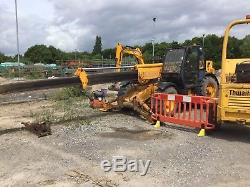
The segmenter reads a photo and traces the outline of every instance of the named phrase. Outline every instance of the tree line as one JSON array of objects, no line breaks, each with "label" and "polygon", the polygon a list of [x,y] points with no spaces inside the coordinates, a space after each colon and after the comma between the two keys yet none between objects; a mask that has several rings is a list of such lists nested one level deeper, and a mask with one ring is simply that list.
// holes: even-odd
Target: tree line
[{"label": "tree line", "polygon": [[[115,59],[115,48],[102,49],[102,40],[100,36],[96,36],[94,47],[92,52],[80,52],[78,51],[66,52],[56,48],[53,46],[39,45],[35,45],[27,49],[27,51],[20,58],[22,63],[47,63],[45,64],[54,63],[58,63],[67,60],[77,60],[102,59],[100,58],[109,59]],[[214,34],[211,34],[204,37],[204,46],[205,58],[208,60],[213,60],[215,63],[215,67],[220,68],[221,55],[223,39],[223,36],[218,36]],[[239,39],[235,37],[230,37],[229,40],[228,56],[231,58],[250,57],[250,35],[248,35],[242,39]],[[203,37],[194,37],[194,38],[181,42],[173,41],[168,43],[168,42],[155,43],[155,56],[160,57],[164,57],[165,53],[168,48],[176,48],[184,46],[194,45],[194,44],[203,46]],[[139,47],[142,51],[146,62],[150,62],[152,59],[152,43],[147,43],[141,46],[133,46],[135,47]],[[11,61],[16,61],[18,56],[10,57],[12,56],[7,56],[0,52],[0,62]]]}]

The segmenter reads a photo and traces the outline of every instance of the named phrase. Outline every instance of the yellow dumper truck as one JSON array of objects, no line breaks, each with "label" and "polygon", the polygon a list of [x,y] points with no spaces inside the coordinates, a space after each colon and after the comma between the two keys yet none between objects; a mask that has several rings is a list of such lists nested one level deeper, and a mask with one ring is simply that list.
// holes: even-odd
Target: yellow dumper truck
[{"label": "yellow dumper truck", "polygon": [[224,38],[222,56],[222,61],[221,78],[219,96],[219,103],[217,109],[217,121],[222,124],[226,122],[234,122],[243,124],[250,123],[250,58],[229,59],[227,55],[228,43],[229,35],[230,31],[233,27],[237,25],[246,24],[250,23],[250,14],[245,19],[237,20],[233,21],[227,26],[225,31]]}]

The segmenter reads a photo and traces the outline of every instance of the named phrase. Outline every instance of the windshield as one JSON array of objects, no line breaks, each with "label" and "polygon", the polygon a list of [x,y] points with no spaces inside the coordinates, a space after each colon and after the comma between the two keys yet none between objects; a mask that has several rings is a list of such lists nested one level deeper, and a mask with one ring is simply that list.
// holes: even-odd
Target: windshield
[{"label": "windshield", "polygon": [[185,50],[186,49],[172,49],[168,51],[166,55],[164,63],[164,67],[165,71],[169,72],[173,72],[177,73],[180,72],[181,64],[184,56]]}]

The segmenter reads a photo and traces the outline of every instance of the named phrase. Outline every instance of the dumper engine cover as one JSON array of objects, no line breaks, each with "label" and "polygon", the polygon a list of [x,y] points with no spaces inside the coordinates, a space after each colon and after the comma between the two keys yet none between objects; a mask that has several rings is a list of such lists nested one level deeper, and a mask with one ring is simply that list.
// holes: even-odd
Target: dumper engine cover
[{"label": "dumper engine cover", "polygon": [[239,84],[240,83],[250,83],[250,61],[246,61],[244,62],[243,62],[239,64],[236,65],[236,71],[235,69],[236,79]]}]

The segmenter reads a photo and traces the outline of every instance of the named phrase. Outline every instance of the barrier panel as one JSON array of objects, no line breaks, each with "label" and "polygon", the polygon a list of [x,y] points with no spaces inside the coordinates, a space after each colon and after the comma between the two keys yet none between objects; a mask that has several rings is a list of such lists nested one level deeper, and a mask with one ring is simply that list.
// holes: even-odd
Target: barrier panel
[{"label": "barrier panel", "polygon": [[152,118],[159,121],[163,122],[167,122],[184,126],[203,129],[214,129],[216,124],[217,104],[217,99],[203,96],[192,96],[173,94],[155,93],[151,98],[151,110]]}]

